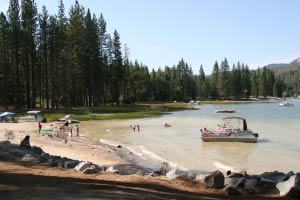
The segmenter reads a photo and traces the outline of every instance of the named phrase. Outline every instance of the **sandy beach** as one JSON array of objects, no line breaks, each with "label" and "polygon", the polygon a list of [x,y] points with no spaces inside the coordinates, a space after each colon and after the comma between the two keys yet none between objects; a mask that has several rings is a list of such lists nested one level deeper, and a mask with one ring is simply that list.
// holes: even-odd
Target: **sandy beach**
[{"label": "sandy beach", "polygon": [[[222,189],[213,189],[207,188],[202,182],[182,179],[170,180],[163,176],[159,176],[153,177],[148,175],[144,176],[135,174],[129,175],[122,175],[103,172],[95,174],[83,174],[71,169],[53,168],[42,166],[28,166],[25,162],[0,160],[0,196],[5,196],[5,199],[71,199],[75,198],[84,199],[226,199]],[[37,131],[37,123],[25,122],[23,123],[4,123],[0,124],[0,141],[6,141],[5,132],[11,129],[14,133],[15,137],[10,139],[11,143],[19,144],[22,139],[27,135],[31,136],[31,145],[40,147],[46,152],[52,155],[56,155],[84,161],[89,161],[101,166],[125,166],[131,163],[122,159],[109,148],[104,145],[97,146],[80,142],[76,137],[69,139],[66,145],[64,141],[45,136],[38,136]],[[267,199],[280,198],[276,195],[265,195],[261,196],[251,195],[242,195],[228,198],[231,199]],[[45,127],[49,124],[42,124]]]}]

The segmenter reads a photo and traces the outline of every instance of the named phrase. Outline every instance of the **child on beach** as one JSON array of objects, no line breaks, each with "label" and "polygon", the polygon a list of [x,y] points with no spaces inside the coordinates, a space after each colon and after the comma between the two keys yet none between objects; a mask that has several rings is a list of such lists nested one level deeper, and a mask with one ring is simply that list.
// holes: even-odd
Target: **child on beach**
[{"label": "child on beach", "polygon": [[76,123],[75,129],[75,133],[78,138],[79,136],[79,128],[77,124]]},{"label": "child on beach", "polygon": [[39,136],[41,133],[41,131],[42,127],[41,122],[38,122],[38,130]]}]

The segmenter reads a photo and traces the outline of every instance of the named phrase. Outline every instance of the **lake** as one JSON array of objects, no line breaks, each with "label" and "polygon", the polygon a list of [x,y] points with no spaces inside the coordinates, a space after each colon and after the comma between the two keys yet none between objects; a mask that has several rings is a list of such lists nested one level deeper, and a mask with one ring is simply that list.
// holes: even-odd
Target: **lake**
[{"label": "lake", "polygon": [[[147,156],[162,162],[166,161],[174,166],[202,172],[209,172],[218,169],[222,171],[228,170],[239,171],[245,170],[250,173],[258,173],[276,170],[286,172],[291,171],[299,171],[300,163],[300,101],[293,100],[295,107],[279,107],[277,102],[273,102],[263,103],[259,102],[226,104],[215,104],[199,105],[199,110],[190,110],[180,111],[154,118],[146,118],[130,120],[90,121],[80,123],[81,133],[87,137],[95,141],[102,139],[116,142],[126,146],[139,155]],[[222,123],[222,118],[229,116],[238,116],[247,118],[248,128],[259,134],[258,143],[228,143],[202,142],[200,135],[200,128],[206,127],[214,130],[218,124]],[[214,113],[220,109],[229,109],[236,110],[236,113]],[[128,126],[138,124],[141,128],[140,132],[135,132]],[[164,123],[172,124],[170,128],[164,128]]]}]

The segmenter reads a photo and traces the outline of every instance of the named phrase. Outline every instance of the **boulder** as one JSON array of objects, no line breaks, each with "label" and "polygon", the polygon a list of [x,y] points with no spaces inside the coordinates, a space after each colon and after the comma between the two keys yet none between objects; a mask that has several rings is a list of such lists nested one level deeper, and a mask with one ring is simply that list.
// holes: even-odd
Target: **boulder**
[{"label": "boulder", "polygon": [[262,180],[266,180],[271,181],[275,183],[281,182],[286,180],[291,176],[293,172],[288,172],[290,173],[286,174],[282,172],[279,172],[275,171],[273,172],[265,172],[262,174],[260,176]]},{"label": "boulder", "polygon": [[85,170],[87,168],[91,166],[93,164],[91,162],[83,161],[84,162],[80,162],[74,169],[77,171],[81,171],[81,172]]},{"label": "boulder", "polygon": [[50,154],[46,153],[42,153],[40,156],[40,161],[43,162],[48,162],[52,160],[52,156],[51,158]]},{"label": "boulder", "polygon": [[295,197],[300,197],[300,175],[298,172],[296,175],[292,175],[288,180],[280,182],[276,184],[276,188],[279,190],[280,194],[280,196],[286,196],[284,195]]},{"label": "boulder", "polygon": [[45,152],[39,147],[35,146],[33,146],[30,150],[34,153],[40,155]]},{"label": "boulder", "polygon": [[40,158],[36,157],[37,156],[31,153],[27,153],[27,155],[26,153],[22,160],[25,161],[32,161],[30,162],[36,161]]},{"label": "boulder", "polygon": [[263,194],[272,191],[276,189],[275,186],[274,182],[272,181],[261,180],[260,178],[256,178],[250,177],[252,178],[246,178],[244,182],[244,187],[249,193],[256,194]]},{"label": "boulder", "polygon": [[82,172],[86,174],[96,173],[102,170],[101,169],[98,165],[91,164],[93,165],[91,165],[83,170]]},{"label": "boulder", "polygon": [[172,169],[174,170],[170,170],[166,175],[166,177],[168,177],[170,179],[183,178],[187,178],[188,174],[188,172],[177,169]]},{"label": "boulder", "polygon": [[224,177],[223,173],[217,170],[216,171],[210,174],[204,178],[204,182],[207,187],[214,188],[223,188],[224,186],[224,181],[225,177]]},{"label": "boulder", "polygon": [[55,160],[51,161],[50,161],[43,163],[42,164],[42,165],[50,167],[56,167],[58,162]]},{"label": "boulder", "polygon": [[4,151],[0,151],[0,160],[14,160],[17,158],[9,152]]},{"label": "boulder", "polygon": [[107,168],[106,171],[106,172],[119,174],[120,173],[119,170],[116,169],[112,166],[111,166]]},{"label": "boulder", "polygon": [[225,180],[225,186],[227,186],[228,188],[228,186],[232,187],[237,188],[243,185],[244,181],[246,178],[244,177],[236,177],[230,178],[232,177],[226,177]]},{"label": "boulder", "polygon": [[28,166],[32,166],[41,164],[42,163],[38,161],[34,161],[30,163],[29,162]]},{"label": "boulder", "polygon": [[59,159],[55,160],[57,161],[57,167],[62,168],[64,168],[65,164],[66,161],[68,161],[64,158]]},{"label": "boulder", "polygon": [[226,196],[237,195],[241,193],[236,189],[236,188],[231,186],[228,186],[223,189],[223,190]]},{"label": "boulder", "polygon": [[66,161],[64,164],[64,168],[70,169],[71,168],[75,168],[79,162],[80,161],[72,160],[68,160],[70,161]]}]

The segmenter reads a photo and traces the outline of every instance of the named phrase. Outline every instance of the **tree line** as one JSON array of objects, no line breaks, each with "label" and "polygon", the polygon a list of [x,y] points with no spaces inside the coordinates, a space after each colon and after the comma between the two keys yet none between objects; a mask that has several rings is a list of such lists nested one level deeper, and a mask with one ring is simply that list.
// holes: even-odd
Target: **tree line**
[{"label": "tree line", "polygon": [[182,59],[175,66],[149,70],[147,66],[137,61],[130,61],[127,45],[122,49],[120,34],[115,30],[113,34],[107,33],[107,24],[102,14],[98,16],[85,9],[77,0],[71,7],[66,18],[64,3],[60,0],[57,15],[49,15],[44,5],[40,14],[37,10],[37,6],[34,0],[21,0],[20,6],[18,0],[10,0],[7,13],[0,13],[0,105],[5,107],[28,108],[51,108],[85,106],[102,106],[108,104],[118,105],[123,104],[133,104],[137,102],[175,101],[185,101],[199,99],[246,99],[250,96],[282,96],[284,84],[279,78],[275,78],[274,74],[271,70],[264,68],[250,71],[247,65],[239,63],[230,67],[226,58],[219,65],[216,60],[211,76],[206,76],[201,65],[198,76],[194,74],[191,66]]}]

